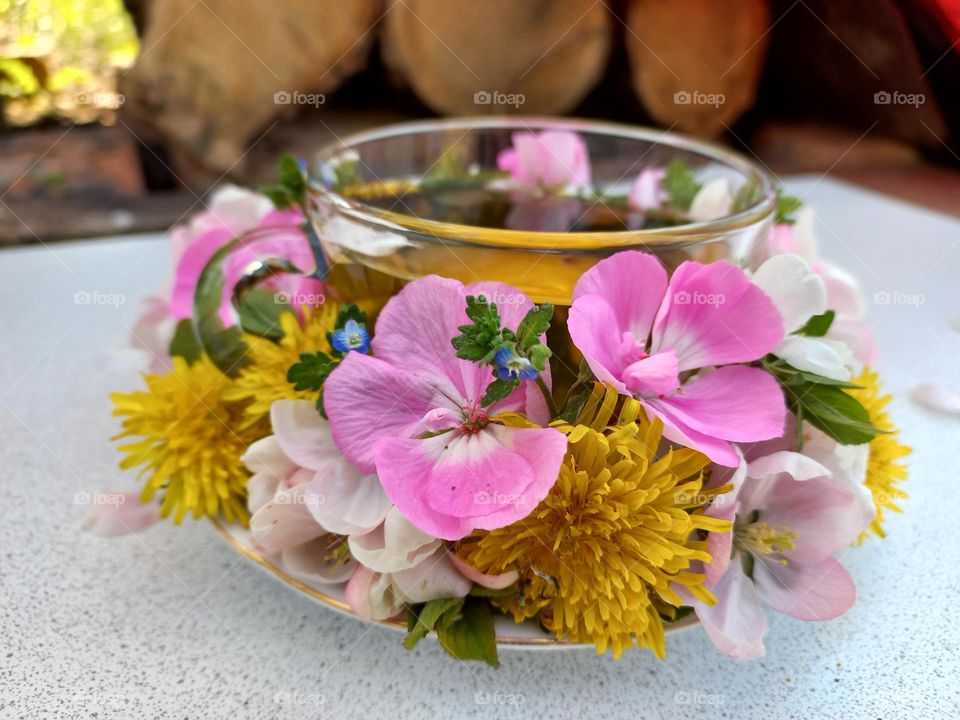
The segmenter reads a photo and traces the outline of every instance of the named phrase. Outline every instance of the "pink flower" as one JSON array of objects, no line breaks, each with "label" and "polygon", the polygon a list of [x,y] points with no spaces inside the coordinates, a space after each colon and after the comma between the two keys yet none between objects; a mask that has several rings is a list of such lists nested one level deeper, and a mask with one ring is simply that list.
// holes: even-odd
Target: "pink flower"
[{"label": "pink flower", "polygon": [[668,199],[668,195],[661,184],[667,173],[666,169],[661,167],[648,167],[641,171],[630,188],[627,199],[629,207],[641,211],[658,208]]},{"label": "pink flower", "polygon": [[[198,214],[188,225],[171,230],[171,241],[177,263],[169,310],[175,320],[192,317],[194,292],[202,270],[213,256],[222,246],[242,234],[258,228],[272,230],[262,234],[254,243],[238,249],[229,256],[223,267],[225,279],[220,316],[225,328],[235,324],[231,304],[232,290],[250,265],[263,258],[276,257],[287,259],[300,270],[308,272],[314,268],[315,261],[305,233],[301,227],[303,216],[299,209],[275,210],[267,198],[257,193],[230,186],[214,192],[209,211]],[[258,286],[275,291],[283,291],[294,297],[305,296],[319,297],[323,291],[323,284],[315,279],[293,275],[277,275]]]},{"label": "pink flower", "polygon": [[730,442],[751,442],[780,436],[786,416],[784,396],[775,379],[762,369],[732,364],[755,361],[777,347],[785,332],[780,314],[772,300],[750,281],[742,270],[724,261],[707,265],[685,261],[667,282],[667,274],[654,256],[627,250],[599,262],[582,276],[575,286],[568,321],[569,333],[598,379],[640,399],[646,409],[664,421],[664,435],[671,441],[700,450],[720,465],[735,466],[739,460]]},{"label": "pink flower", "polygon": [[855,540],[865,527],[862,511],[849,485],[813,459],[792,451],[777,451],[742,463],[733,477],[734,493],[718,497],[719,504],[707,512],[715,517],[736,518],[733,533],[710,534],[709,550],[714,560],[705,567],[708,585],[718,600],[714,607],[692,600],[694,608],[711,640],[726,654],[740,660],[764,655],[763,637],[768,627],[764,606],[803,620],[829,620],[845,612],[853,603],[857,593],[849,574],[832,556]]},{"label": "pink flower", "polygon": [[450,341],[468,321],[465,311],[467,295],[483,294],[498,307],[505,326],[515,328],[532,305],[528,297],[508,285],[483,282],[466,287],[453,280],[430,275],[410,283],[386,304],[378,319],[372,347],[374,357],[350,352],[325,382],[324,401],[336,442],[349,460],[366,473],[376,472],[393,504],[422,532],[455,541],[477,528],[496,529],[523,518],[537,506],[555,482],[566,447],[565,437],[555,429],[508,427],[493,421],[498,412],[511,411],[525,413],[532,421],[544,424],[549,419],[538,387],[527,381],[505,399],[483,409],[479,402],[493,378],[489,367],[458,359]]},{"label": "pink flower", "polygon": [[871,328],[865,319],[866,305],[857,281],[845,271],[819,257],[818,243],[814,232],[815,218],[811,209],[805,208],[798,213],[794,224],[777,224],[771,229],[764,252],[767,257],[785,253],[796,253],[809,263],[812,271],[823,279],[826,291],[826,307],[837,314],[826,338],[845,343],[861,363],[871,366],[876,360],[876,350]]},{"label": "pink flower", "polygon": [[576,132],[547,130],[539,133],[527,132],[517,132],[512,135],[513,147],[500,152],[497,159],[498,168],[509,173],[513,180],[522,185],[540,189],[550,192],[557,192],[567,189],[588,189],[591,184],[591,167],[587,148],[582,138]]},{"label": "pink flower", "polygon": [[252,514],[250,526],[254,544],[264,553],[279,554],[285,570],[298,577],[316,582],[333,583],[346,581],[356,565],[352,562],[340,564],[327,562],[326,536],[331,533],[342,535],[365,534],[378,528],[392,506],[375,476],[366,476],[344,458],[333,442],[328,423],[319,415],[312,402],[280,400],[272,403],[270,413],[274,434],[254,443],[243,457],[244,462],[254,474],[248,483],[248,507]]}]

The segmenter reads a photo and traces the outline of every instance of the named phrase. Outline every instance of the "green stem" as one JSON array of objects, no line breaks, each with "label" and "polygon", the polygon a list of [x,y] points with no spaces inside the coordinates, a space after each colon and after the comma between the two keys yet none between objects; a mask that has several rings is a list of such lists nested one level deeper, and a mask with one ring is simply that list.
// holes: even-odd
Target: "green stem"
[{"label": "green stem", "polygon": [[551,420],[555,419],[559,414],[553,397],[542,376],[543,375],[538,374],[536,382],[543,395],[549,411]]}]

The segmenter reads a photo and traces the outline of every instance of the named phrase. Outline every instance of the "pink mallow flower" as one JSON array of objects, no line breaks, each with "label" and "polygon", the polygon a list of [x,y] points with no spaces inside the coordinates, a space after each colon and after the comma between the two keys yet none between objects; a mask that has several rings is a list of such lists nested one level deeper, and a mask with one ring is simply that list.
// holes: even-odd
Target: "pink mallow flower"
[{"label": "pink mallow flower", "polygon": [[470,324],[465,312],[467,295],[483,295],[498,306],[504,326],[515,328],[533,304],[523,293],[507,285],[486,282],[468,286],[437,276],[427,276],[411,283],[389,301],[378,318],[372,346],[373,356],[350,352],[324,383],[324,402],[338,447],[363,473],[376,473],[392,502],[419,530],[442,539],[458,540],[475,529],[496,529],[527,516],[545,496],[556,480],[567,442],[558,430],[539,427],[509,427],[494,420],[503,411],[520,412],[541,426],[549,420],[542,396],[533,381],[524,381],[510,396],[483,409],[479,402],[493,378],[490,367],[458,359],[450,342],[461,325]]},{"label": "pink mallow flower", "polygon": [[647,167],[642,170],[632,184],[627,197],[628,204],[632,209],[643,212],[647,210],[660,208],[668,199],[668,193],[662,188],[662,182],[667,173],[666,168],[662,167]]},{"label": "pink mallow flower", "polygon": [[708,585],[718,600],[712,607],[690,599],[709,637],[722,652],[736,659],[749,659],[764,655],[763,638],[768,627],[764,606],[802,620],[828,620],[843,614],[855,601],[856,589],[848,573],[832,556],[855,540],[868,524],[853,491],[845,479],[834,477],[829,469],[806,455],[783,450],[743,461],[730,480],[734,487],[733,492],[719,496],[707,514],[734,520],[733,533],[711,533],[708,541],[712,562],[704,566]]},{"label": "pink mallow flower", "polygon": [[739,460],[730,442],[749,442],[778,437],[782,433],[786,414],[784,396],[776,380],[762,369],[735,364],[755,361],[777,347],[784,335],[783,321],[773,301],[735,266],[723,261],[706,265],[694,262],[681,263],[670,280],[655,256],[628,250],[601,261],[582,276],[575,286],[568,321],[570,335],[598,379],[639,400],[647,410],[663,420],[666,439],[701,451],[718,464],[735,467]]},{"label": "pink mallow flower", "polygon": [[591,168],[587,147],[580,135],[574,132],[558,130],[546,130],[541,132],[517,132],[512,135],[513,146],[500,152],[497,158],[498,168],[509,173],[514,181],[521,185],[552,193],[568,190],[588,189],[591,184]]},{"label": "pink mallow flower", "polygon": [[253,474],[248,483],[248,507],[252,515],[250,525],[254,545],[263,553],[279,555],[285,570],[300,579],[324,583],[346,582],[356,566],[355,562],[338,563],[329,561],[328,534],[355,536],[375,531],[384,521],[391,506],[376,477],[363,474],[345,458],[333,442],[328,424],[318,413],[313,403],[301,400],[278,400],[271,405],[270,415],[274,434],[252,444],[242,459]]},{"label": "pink mallow flower", "polygon": [[[258,229],[264,230],[253,243],[233,251],[223,266],[225,281],[219,317],[226,328],[236,323],[230,305],[233,289],[251,265],[265,258],[278,257],[288,260],[301,271],[308,272],[314,268],[315,260],[302,225],[304,218],[300,209],[275,210],[267,197],[248,190],[229,186],[214,193],[208,210],[195,216],[189,224],[172,229],[171,237],[176,267],[170,303],[170,314],[177,321],[192,316],[195,289],[204,267],[221,247],[241,234]],[[323,284],[315,279],[291,274],[279,274],[261,283],[258,287],[283,292],[293,299],[322,297]],[[317,303],[293,302],[297,305]]]}]

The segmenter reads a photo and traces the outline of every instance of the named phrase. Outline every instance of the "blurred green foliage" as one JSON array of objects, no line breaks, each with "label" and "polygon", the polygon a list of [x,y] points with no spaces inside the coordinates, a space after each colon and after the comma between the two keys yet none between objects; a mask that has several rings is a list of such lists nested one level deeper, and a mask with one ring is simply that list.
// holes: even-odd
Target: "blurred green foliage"
[{"label": "blurred green foliage", "polygon": [[124,98],[117,93],[117,75],[133,63],[139,51],[139,43],[134,26],[121,0],[0,0],[0,97],[6,122],[13,125],[27,125],[51,116],[77,122],[110,121]]}]

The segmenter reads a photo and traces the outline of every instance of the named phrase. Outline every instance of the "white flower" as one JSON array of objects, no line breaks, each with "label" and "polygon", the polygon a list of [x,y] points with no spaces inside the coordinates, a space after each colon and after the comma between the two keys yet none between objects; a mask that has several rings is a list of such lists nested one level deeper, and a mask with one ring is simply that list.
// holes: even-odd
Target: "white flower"
[{"label": "white flower", "polygon": [[806,261],[797,254],[781,254],[772,257],[761,265],[753,275],[753,282],[771,298],[782,315],[786,336],[772,353],[787,362],[794,368],[840,381],[850,379],[853,354],[848,346],[838,340],[792,334],[804,326],[811,317],[822,314],[827,310],[827,290],[823,279],[812,271]]},{"label": "white flower", "polygon": [[714,220],[725,216],[729,214],[733,200],[728,181],[723,178],[717,178],[705,184],[697,193],[691,203],[689,214],[690,219],[696,222],[704,222]]}]

